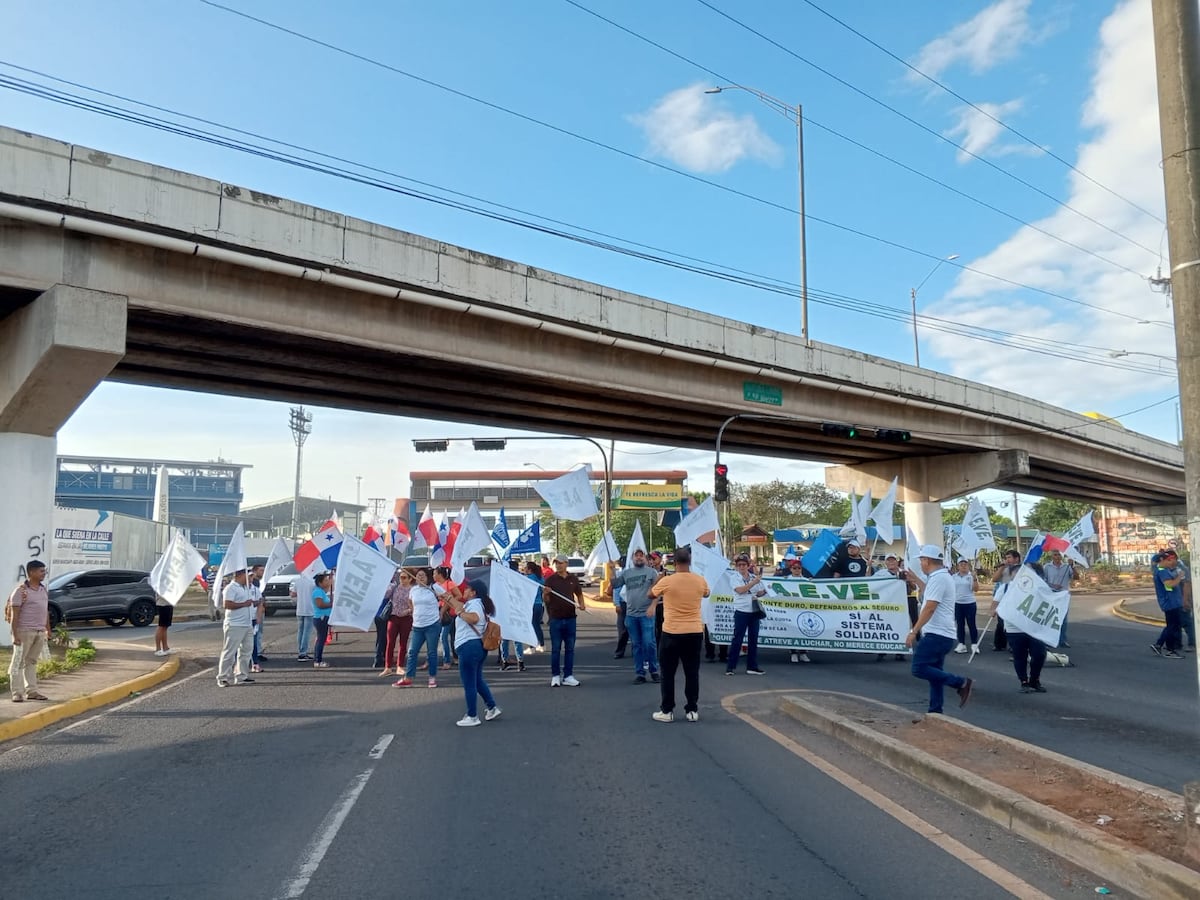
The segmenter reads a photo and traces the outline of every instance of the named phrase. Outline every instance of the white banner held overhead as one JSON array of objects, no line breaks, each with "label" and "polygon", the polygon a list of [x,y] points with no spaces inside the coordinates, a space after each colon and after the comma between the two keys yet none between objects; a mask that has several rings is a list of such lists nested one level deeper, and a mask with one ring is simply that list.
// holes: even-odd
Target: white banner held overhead
[{"label": "white banner held overhead", "polygon": [[701,536],[718,530],[719,524],[713,499],[710,495],[694,510],[689,513],[674,529],[677,546],[683,546],[695,543]]},{"label": "white banner held overhead", "polygon": [[644,552],[648,550],[639,520],[635,520],[635,527],[630,540],[626,553],[626,557],[627,565],[632,565],[634,553],[639,549]]},{"label": "white banner held overhead", "polygon": [[532,616],[535,599],[541,598],[541,586],[529,578],[518,573],[503,565],[495,564],[489,567],[490,594],[496,609],[495,620],[500,625],[502,637],[531,646],[538,644],[532,624]]},{"label": "white banner held overhead", "polygon": [[603,565],[608,562],[617,562],[620,552],[612,533],[608,531],[591,551],[585,563],[585,573],[589,576],[597,566]]},{"label": "white banner held overhead", "polygon": [[997,613],[1007,625],[1011,622],[1016,629],[1041,641],[1049,647],[1057,647],[1062,624],[1068,612],[1070,600],[1070,591],[1054,591],[1029,565],[1023,565],[1008,585],[998,604]]},{"label": "white banner held overhead", "polygon": [[222,598],[223,578],[247,567],[244,538],[244,530],[243,523],[239,522],[232,535],[224,556],[211,586],[212,592],[211,599],[214,606],[220,608],[223,604]]},{"label": "white banner held overhead", "polygon": [[589,468],[582,467],[570,471],[554,480],[534,482],[533,487],[547,503],[556,517],[576,521],[590,518],[599,512],[591,486]]},{"label": "white banner held overhead", "polygon": [[981,550],[994,551],[996,546],[987,508],[978,497],[972,497],[965,512],[957,547],[965,558],[974,559]]},{"label": "white banner held overhead", "polygon": [[148,581],[157,594],[166,600],[171,606],[175,606],[206,564],[200,553],[184,538],[181,530],[173,528],[173,535],[170,544],[151,570]]},{"label": "white banner held overhead", "polygon": [[451,568],[451,578],[458,583],[464,578],[466,560],[491,544],[491,533],[481,516],[476,502],[472,501],[465,514],[455,523],[460,525],[453,547],[449,564]]},{"label": "white banner held overhead", "polygon": [[893,521],[898,480],[898,476],[893,479],[887,493],[875,506],[870,514],[870,519],[874,521],[877,532],[878,540],[888,544],[892,543],[895,539],[894,525]]},{"label": "white banner held overhead", "polygon": [[331,627],[349,628],[365,632],[370,630],[389,584],[398,565],[351,534],[346,534],[343,539],[337,568],[335,572],[333,605],[329,619]]},{"label": "white banner held overhead", "polygon": [[277,537],[276,541],[272,548],[264,569],[263,578],[264,582],[275,576],[293,561],[293,552],[284,537]]},{"label": "white banner held overhead", "polygon": [[1094,510],[1089,510],[1074,526],[1063,534],[1061,537],[1073,546],[1086,541],[1095,536],[1096,533],[1094,528],[1093,517]]}]

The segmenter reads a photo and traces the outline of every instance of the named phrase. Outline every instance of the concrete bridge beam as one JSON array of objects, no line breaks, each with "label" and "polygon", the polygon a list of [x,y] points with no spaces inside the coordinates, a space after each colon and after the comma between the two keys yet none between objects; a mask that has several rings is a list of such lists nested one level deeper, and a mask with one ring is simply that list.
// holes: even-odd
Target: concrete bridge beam
[{"label": "concrete bridge beam", "polygon": [[896,499],[904,504],[906,524],[922,544],[930,543],[941,546],[943,533],[941,502],[1007,482],[1030,473],[1029,454],[1023,450],[1001,450],[916,457],[854,465],[829,467],[825,471],[826,485],[832,489],[863,494],[868,488],[876,498],[887,492],[893,478],[899,477]]},{"label": "concrete bridge beam", "polygon": [[[121,359],[125,350],[127,297],[59,284],[0,321],[0,496],[4,496],[10,519],[5,538],[0,544],[0,590],[6,591],[24,575],[24,564],[35,557],[46,561],[51,533],[55,488],[57,431]],[[11,646],[11,631],[0,619],[0,646]]]}]

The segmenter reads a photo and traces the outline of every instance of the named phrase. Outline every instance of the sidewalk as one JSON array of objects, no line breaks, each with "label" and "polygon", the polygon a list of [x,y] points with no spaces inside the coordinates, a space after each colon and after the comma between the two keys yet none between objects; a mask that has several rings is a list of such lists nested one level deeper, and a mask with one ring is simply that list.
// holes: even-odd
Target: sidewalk
[{"label": "sidewalk", "polygon": [[1165,620],[1156,600],[1153,596],[1148,597],[1127,597],[1118,601],[1113,608],[1113,614],[1125,620],[1161,628],[1165,626]]}]

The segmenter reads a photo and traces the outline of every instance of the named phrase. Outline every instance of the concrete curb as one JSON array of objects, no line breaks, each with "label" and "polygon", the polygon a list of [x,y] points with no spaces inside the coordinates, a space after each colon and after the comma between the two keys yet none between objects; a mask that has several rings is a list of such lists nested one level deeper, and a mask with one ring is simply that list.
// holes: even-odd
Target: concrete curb
[{"label": "concrete curb", "polygon": [[1146,616],[1125,609],[1124,606],[1128,597],[1117,602],[1112,609],[1112,613],[1119,618],[1128,621],[1160,628],[1165,627],[1165,619]]},{"label": "concrete curb", "polygon": [[64,719],[125,699],[132,693],[149,689],[173,677],[179,671],[180,661],[179,656],[172,656],[156,670],[147,674],[37,711],[14,720],[0,724],[0,743],[32,733]]},{"label": "concrete curb", "polygon": [[[853,722],[793,695],[780,698],[781,712],[836,739],[968,807],[1014,833],[1037,842],[1041,846],[1139,896],[1191,900],[1200,895],[1200,874],[1179,864],[1140,849],[1093,826],[1081,823],[1051,808],[900,741]],[[1041,753],[1040,749],[1006,737],[1002,739],[1027,751]],[[1106,779],[1129,786],[1139,783],[1104,772]],[[1173,796],[1147,785],[1140,786],[1146,794]],[[910,717],[912,711],[868,700]],[[987,731],[988,738],[1004,737]],[[1054,753],[1056,760],[1068,759]],[[947,719],[955,725],[966,724]]]}]

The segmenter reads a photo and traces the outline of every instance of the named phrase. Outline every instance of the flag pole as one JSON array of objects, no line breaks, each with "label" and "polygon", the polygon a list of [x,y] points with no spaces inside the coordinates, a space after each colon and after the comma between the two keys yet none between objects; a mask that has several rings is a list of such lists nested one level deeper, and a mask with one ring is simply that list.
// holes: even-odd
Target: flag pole
[{"label": "flag pole", "polygon": [[569,603],[577,609],[586,613],[592,614],[591,610],[585,607],[581,607],[571,598],[567,597],[543,584],[542,587],[549,591],[552,594],[564,600]]},{"label": "flag pole", "polygon": [[979,645],[982,644],[984,637],[989,629],[995,621],[995,613],[989,619],[984,628],[980,633],[978,639],[972,648],[967,664],[969,665],[973,660],[977,654]]}]

